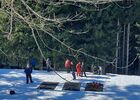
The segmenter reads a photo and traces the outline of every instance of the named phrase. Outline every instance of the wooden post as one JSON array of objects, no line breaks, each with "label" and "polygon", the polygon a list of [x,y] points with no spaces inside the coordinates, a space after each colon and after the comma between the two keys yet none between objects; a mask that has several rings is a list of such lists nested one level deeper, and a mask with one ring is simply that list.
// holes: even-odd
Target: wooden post
[{"label": "wooden post", "polygon": [[137,57],[138,62],[137,60],[138,66],[137,64],[138,68],[136,72],[136,75],[140,75],[140,55],[138,54],[137,53],[138,59]]},{"label": "wooden post", "polygon": [[130,23],[128,23],[127,30],[127,43],[126,47],[127,45],[126,54],[126,68],[125,73],[127,76],[128,72],[128,68],[127,68],[129,61],[129,42],[130,30]]},{"label": "wooden post", "polygon": [[[123,38],[122,49],[122,67],[125,67],[125,45],[126,41],[125,43],[126,37],[125,38],[126,34],[126,24],[124,23]],[[124,70],[122,70],[122,73],[124,73]]]},{"label": "wooden post", "polygon": [[[117,73],[118,61],[118,56],[119,44],[119,30],[118,29],[117,36],[116,43],[116,60],[115,65],[116,69],[115,67],[115,73]],[[120,25],[119,18],[118,19],[118,23],[117,24],[118,28],[119,29]]]}]

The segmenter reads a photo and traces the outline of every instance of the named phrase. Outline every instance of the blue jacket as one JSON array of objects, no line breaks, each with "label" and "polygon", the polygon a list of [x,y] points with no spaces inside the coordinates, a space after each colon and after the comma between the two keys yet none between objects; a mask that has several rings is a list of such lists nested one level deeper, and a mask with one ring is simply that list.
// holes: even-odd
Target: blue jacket
[{"label": "blue jacket", "polygon": [[28,75],[32,73],[32,68],[30,66],[29,68],[25,68],[24,72]]},{"label": "blue jacket", "polygon": [[33,66],[37,65],[36,64],[36,60],[33,58],[32,57],[31,64]]}]

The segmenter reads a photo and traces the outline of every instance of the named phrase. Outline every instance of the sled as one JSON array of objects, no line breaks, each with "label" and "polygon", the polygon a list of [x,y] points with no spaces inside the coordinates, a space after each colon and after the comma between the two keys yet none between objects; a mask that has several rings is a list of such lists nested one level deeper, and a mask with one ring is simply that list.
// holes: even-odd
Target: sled
[{"label": "sled", "polygon": [[66,90],[75,91],[80,91],[80,86],[81,84],[80,83],[72,82],[66,82],[64,85],[62,90]]},{"label": "sled", "polygon": [[103,84],[99,83],[98,83],[92,82],[94,83],[87,83],[85,89],[85,91],[93,91],[102,92],[103,90]]},{"label": "sled", "polygon": [[50,90],[54,90],[59,83],[60,82],[42,82],[38,88],[39,89],[45,89]]}]

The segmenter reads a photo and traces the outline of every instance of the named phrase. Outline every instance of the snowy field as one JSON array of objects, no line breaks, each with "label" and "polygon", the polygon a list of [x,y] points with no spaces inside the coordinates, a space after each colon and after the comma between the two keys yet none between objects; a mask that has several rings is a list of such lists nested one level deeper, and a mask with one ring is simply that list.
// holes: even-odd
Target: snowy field
[{"label": "snowy field", "polygon": [[[80,91],[70,91],[62,90],[63,84],[64,86],[65,81],[58,76],[53,72],[39,71],[33,71],[32,75],[34,83],[32,83],[26,84],[24,71],[23,70],[15,69],[0,69],[0,100],[140,100],[140,76],[135,76],[117,75],[113,74],[101,75],[92,75],[94,74],[88,72],[87,75],[87,77],[79,77],[75,80],[73,81],[72,79],[72,75],[65,72],[57,72],[65,78],[70,81],[77,82],[81,82],[82,83],[81,86]],[[104,90],[103,92],[85,91],[84,90],[85,83],[92,82],[100,82],[104,84]],[[61,83],[54,89],[56,90],[45,90],[37,89],[37,88],[40,84],[41,83],[46,81],[53,82],[57,82]],[[10,89],[14,89],[16,93],[15,95],[10,95],[9,92]]]}]

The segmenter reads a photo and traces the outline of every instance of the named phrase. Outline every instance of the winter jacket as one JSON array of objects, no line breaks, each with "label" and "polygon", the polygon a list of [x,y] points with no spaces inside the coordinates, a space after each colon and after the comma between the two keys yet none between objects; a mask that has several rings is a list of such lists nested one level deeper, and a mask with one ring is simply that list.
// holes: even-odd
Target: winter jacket
[{"label": "winter jacket", "polygon": [[65,62],[65,68],[70,68],[72,64],[72,62],[71,61],[67,59]]},{"label": "winter jacket", "polygon": [[48,58],[46,62],[47,67],[51,67],[51,62]]},{"label": "winter jacket", "polygon": [[44,58],[42,62],[43,63],[43,67],[46,67],[46,62]]},{"label": "winter jacket", "polygon": [[32,67],[36,65],[36,62],[34,58],[32,58],[31,63]]},{"label": "winter jacket", "polygon": [[32,73],[32,68],[30,66],[29,68],[25,68],[24,72],[28,75]]},{"label": "winter jacket", "polygon": [[81,72],[81,64],[79,62],[76,66],[76,68],[77,72]]}]

